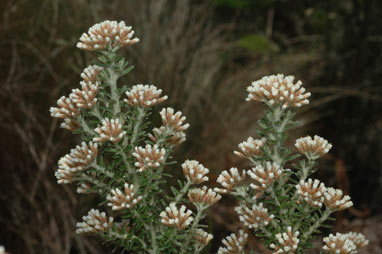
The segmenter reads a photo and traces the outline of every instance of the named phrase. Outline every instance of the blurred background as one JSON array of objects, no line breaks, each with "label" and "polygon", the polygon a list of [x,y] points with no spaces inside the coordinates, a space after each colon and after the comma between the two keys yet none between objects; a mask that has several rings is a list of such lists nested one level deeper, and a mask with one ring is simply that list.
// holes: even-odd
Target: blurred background
[{"label": "blurred background", "polygon": [[[57,185],[54,174],[59,157],[64,155],[79,141],[78,137],[58,127],[57,121],[49,116],[49,107],[55,105],[58,98],[77,86],[80,80],[79,74],[93,56],[74,48],[78,39],[92,24],[105,20],[123,20],[133,27],[141,41],[124,52],[135,68],[127,80],[128,84],[144,83],[155,84],[170,97],[166,104],[182,111],[187,117],[191,127],[188,131],[188,141],[177,150],[176,159],[180,163],[187,158],[198,160],[210,169],[212,184],[220,172],[231,167],[248,168],[248,164],[232,154],[239,143],[251,136],[256,136],[255,129],[263,109],[260,104],[245,102],[246,86],[263,76],[278,73],[296,76],[312,94],[310,105],[297,110],[298,126],[291,131],[287,143],[291,146],[299,136],[319,134],[329,140],[334,146],[329,155],[321,159],[317,176],[331,186],[341,188],[352,197],[355,205],[352,209],[336,214],[335,230],[342,232],[352,230],[364,233],[370,241],[368,248],[360,253],[382,253],[382,0],[329,0],[325,1],[301,0],[112,0],[0,0],[0,243],[11,253],[83,254],[110,253],[108,246],[102,246],[97,239],[75,235],[75,223],[89,208],[97,205],[93,197],[78,196],[71,185]],[[240,224],[233,210],[236,201],[226,197],[211,209],[209,220],[215,237],[206,253],[215,253],[223,237],[238,229]],[[251,238],[248,245],[260,253],[267,253],[257,239]],[[173,169],[182,178],[179,166]]]}]

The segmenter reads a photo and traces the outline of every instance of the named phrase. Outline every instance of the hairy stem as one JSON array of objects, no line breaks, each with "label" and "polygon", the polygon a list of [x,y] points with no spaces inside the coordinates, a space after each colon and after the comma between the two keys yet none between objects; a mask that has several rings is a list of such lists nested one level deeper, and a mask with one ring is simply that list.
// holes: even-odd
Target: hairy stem
[{"label": "hairy stem", "polygon": [[179,192],[177,196],[175,198],[175,203],[178,203],[183,197],[187,192],[192,183],[191,182],[189,178],[187,178],[187,181],[183,187]]},{"label": "hairy stem", "polygon": [[317,229],[325,222],[332,212],[330,209],[326,209],[319,220],[318,220],[312,225],[310,227],[303,235],[301,238],[302,242],[306,241],[313,232]]},{"label": "hairy stem", "polygon": [[118,92],[117,81],[119,77],[119,74],[114,71],[112,67],[109,67],[108,70],[109,76],[108,81],[109,87],[110,85],[111,98],[113,102],[113,114],[115,118],[119,117],[121,111],[120,104],[120,96]]}]

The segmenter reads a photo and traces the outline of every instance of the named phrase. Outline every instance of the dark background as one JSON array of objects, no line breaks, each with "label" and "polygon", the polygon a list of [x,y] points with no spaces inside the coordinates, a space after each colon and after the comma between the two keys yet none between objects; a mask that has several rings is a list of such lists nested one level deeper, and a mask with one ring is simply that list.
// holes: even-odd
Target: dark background
[{"label": "dark background", "polygon": [[[369,248],[363,253],[381,253],[382,247],[382,171],[382,0],[330,0],[326,1],[290,0],[207,0],[203,1],[137,0],[116,1],[96,0],[1,0],[0,5],[0,241],[10,253],[109,253],[108,249],[93,238],[74,235],[75,223],[89,208],[97,205],[93,197],[78,196],[71,185],[63,186],[56,184],[54,173],[58,159],[80,141],[77,137],[58,127],[58,122],[49,116],[49,107],[55,105],[57,99],[78,85],[80,73],[93,56],[74,48],[78,39],[92,24],[105,20],[124,20],[133,27],[141,41],[125,52],[127,57],[136,68],[125,82],[155,84],[170,97],[166,104],[183,111],[192,127],[187,131],[188,141],[177,150],[176,158],[181,163],[186,157],[199,160],[212,171],[210,179],[214,182],[220,172],[233,166],[245,168],[249,165],[232,155],[238,144],[250,136],[255,136],[255,128],[262,111],[261,104],[245,102],[246,86],[263,76],[278,73],[296,76],[312,94],[310,105],[298,110],[299,125],[291,131],[288,144],[293,145],[295,139],[306,134],[323,136],[333,144],[331,152],[321,160],[317,177],[351,195],[355,205],[352,209],[336,215],[335,229],[339,231],[355,230],[363,232],[371,240]],[[207,253],[216,251],[223,237],[241,227],[233,210],[236,201],[227,197],[213,207],[209,218],[215,237]],[[266,253],[256,239],[250,238],[249,247]]]}]

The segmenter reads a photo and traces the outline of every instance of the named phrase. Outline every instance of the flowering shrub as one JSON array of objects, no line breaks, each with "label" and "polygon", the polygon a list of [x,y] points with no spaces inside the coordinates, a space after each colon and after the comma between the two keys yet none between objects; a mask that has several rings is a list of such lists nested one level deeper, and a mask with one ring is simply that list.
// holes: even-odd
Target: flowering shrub
[{"label": "flowering shrub", "polygon": [[[162,90],[152,85],[121,86],[119,80],[133,69],[120,53],[119,49],[136,44],[140,40],[133,37],[134,31],[123,22],[105,21],[95,25],[82,35],[76,47],[97,54],[97,60],[81,73],[80,89],[73,89],[71,95],[61,97],[50,111],[52,116],[63,119],[61,127],[80,135],[83,141],[59,160],[55,175],[59,184],[77,183],[77,193],[85,194],[94,193],[101,197],[101,210],[91,209],[77,225],[77,234],[96,234],[106,242],[131,253],[200,253],[213,237],[200,222],[206,216],[206,209],[221,199],[220,193],[233,195],[241,202],[235,209],[243,225],[260,237],[273,253],[303,253],[311,247],[314,236],[333,212],[343,210],[353,205],[349,197],[340,190],[327,187],[317,179],[307,178],[317,170],[317,160],[330,151],[332,145],[319,136],[298,138],[295,145],[297,150],[306,157],[297,161],[301,155],[292,153],[284,144],[287,130],[294,125],[292,108],[308,104],[310,95],[302,86],[301,80],[295,83],[293,76],[274,75],[265,77],[248,87],[248,101],[260,101],[267,105],[265,116],[259,121],[258,140],[250,137],[239,145],[236,155],[249,160],[253,167],[249,170],[230,169],[221,173],[217,180],[222,188],[208,189],[205,185],[200,188],[193,187],[208,181],[209,170],[196,160],[186,160],[182,165],[185,181],[178,181],[179,189],[173,187],[170,195],[164,192],[167,177],[172,176],[163,172],[166,166],[171,163],[171,154],[175,147],[185,141],[188,126],[185,116],[171,108],[163,108],[160,112],[163,126],[149,130],[149,118],[155,105],[167,100],[167,96],[162,96]],[[369,244],[362,234],[352,233],[331,235],[323,239],[324,243],[323,251],[327,253],[356,253],[357,249]],[[232,234],[224,239],[218,254],[229,254],[244,253],[248,235],[243,229],[236,234]]]},{"label": "flowering shrub", "polygon": [[[238,145],[239,151],[233,152],[238,156],[249,160],[252,166],[251,170],[240,170],[232,167],[229,171],[223,171],[216,181],[223,187],[214,189],[220,193],[229,193],[237,198],[240,203],[235,209],[243,225],[258,236],[273,253],[305,253],[312,245],[312,240],[316,238],[314,234],[319,232],[320,227],[326,226],[325,221],[329,219],[332,213],[349,208],[353,205],[349,196],[343,194],[342,190],[327,187],[317,179],[307,178],[317,170],[317,160],[330,151],[332,145],[317,135],[313,138],[309,136],[297,139],[295,145],[297,149],[305,158],[298,154],[294,154],[290,149],[284,146],[287,130],[295,125],[293,107],[300,107],[309,103],[310,93],[306,92],[301,81],[294,83],[294,77],[279,74],[265,77],[252,83],[247,90],[249,94],[246,100],[263,102],[266,106],[265,115],[259,120],[258,139],[251,137]],[[351,253],[356,253],[357,249],[366,246],[368,242],[361,233],[331,234],[323,239],[324,243],[323,252],[344,254]],[[244,253],[248,235],[241,230],[238,235],[232,234],[223,240],[223,246],[218,250],[218,254],[225,254]]]},{"label": "flowering shrub", "polygon": [[[162,126],[149,131],[149,119],[153,106],[166,100],[168,96],[162,96],[162,90],[152,85],[139,84],[131,87],[119,83],[120,78],[126,76],[133,68],[119,52],[120,48],[136,44],[140,40],[134,37],[134,31],[123,22],[105,21],[91,27],[88,32],[82,35],[77,45],[80,49],[96,53],[97,57],[93,64],[84,69],[81,75],[80,89],[74,89],[70,95],[61,97],[57,102],[57,107],[50,108],[51,116],[63,119],[61,127],[80,135],[83,142],[59,160],[56,175],[59,184],[77,183],[77,193],[85,194],[94,193],[101,197],[101,210],[91,209],[77,225],[77,234],[96,234],[106,242],[132,253],[199,253],[209,242],[214,237],[202,229],[201,220],[205,217],[207,208],[219,200],[221,196],[208,187],[196,188],[191,187],[207,181],[209,170],[197,161],[187,160],[182,165],[186,181],[178,181],[180,190],[172,187],[172,195],[164,193],[166,178],[172,176],[164,173],[164,168],[171,163],[171,153],[175,147],[185,141],[186,136],[184,132],[189,126],[182,113],[171,108],[165,108],[160,111]],[[197,212],[192,209],[191,203]]]}]

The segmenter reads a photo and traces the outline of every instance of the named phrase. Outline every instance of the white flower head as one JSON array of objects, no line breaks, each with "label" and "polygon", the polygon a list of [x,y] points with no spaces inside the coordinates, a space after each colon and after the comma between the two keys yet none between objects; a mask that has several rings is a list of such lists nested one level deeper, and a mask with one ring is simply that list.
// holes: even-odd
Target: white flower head
[{"label": "white flower head", "polygon": [[283,254],[281,253],[290,254],[294,254],[297,249],[298,245],[300,241],[298,238],[300,232],[298,231],[293,232],[293,231],[292,227],[288,226],[287,231],[288,232],[280,233],[276,234],[276,238],[278,242],[277,244],[271,244],[270,247],[271,248],[275,250],[274,254]]},{"label": "white flower head", "polygon": [[153,85],[145,85],[140,84],[133,86],[130,90],[126,92],[127,99],[123,100],[127,103],[132,106],[145,108],[153,106],[156,104],[160,103],[167,99],[169,97],[165,96],[161,97],[162,90],[160,89],[156,89],[158,88]]},{"label": "white flower head", "polygon": [[281,74],[266,76],[259,80],[252,83],[247,89],[249,94],[246,100],[249,101],[253,100],[262,102],[264,101],[271,105],[281,104],[283,108],[292,107],[300,107],[309,103],[308,97],[310,97],[310,92],[306,93],[301,81],[294,83],[294,76],[285,76]]},{"label": "white flower head", "polygon": [[82,217],[83,221],[84,222],[81,222],[77,223],[77,228],[76,233],[79,234],[85,234],[101,232],[105,232],[109,230],[112,226],[113,222],[113,218],[111,217],[108,218],[105,213],[95,209],[91,209],[88,214],[88,215]]},{"label": "white flower head", "polygon": [[141,196],[135,197],[134,185],[125,183],[124,186],[124,192],[123,192],[119,189],[118,188],[111,190],[111,194],[109,194],[106,198],[109,202],[107,205],[112,207],[112,211],[113,210],[132,209],[143,197]]},{"label": "white flower head", "polygon": [[135,147],[135,151],[132,155],[137,159],[137,162],[135,162],[135,166],[138,168],[138,172],[142,172],[148,169],[158,168],[164,161],[166,152],[164,148],[160,149],[157,145],[152,145],[148,144],[144,147]]},{"label": "white flower head", "polygon": [[167,226],[176,228],[180,230],[182,230],[188,226],[193,221],[192,212],[191,210],[187,210],[187,209],[183,204],[180,209],[177,208],[175,203],[171,203],[168,208],[167,206],[164,212],[163,210],[160,215],[161,219],[161,223]]},{"label": "white flower head", "polygon": [[100,23],[98,23],[89,28],[88,33],[83,33],[79,40],[81,40],[77,43],[77,47],[84,50],[92,51],[103,50],[108,48],[109,46],[114,47],[123,47],[135,44],[135,43],[139,42],[139,38],[133,38],[134,32],[131,26],[126,26],[124,21],[119,22],[106,20]]},{"label": "white flower head", "polygon": [[324,251],[328,253],[338,254],[349,254],[354,252],[357,248],[353,241],[350,240],[345,234],[337,233],[336,235],[330,234],[327,238],[326,236],[323,240],[325,244],[323,247]]},{"label": "white flower head", "polygon": [[182,164],[183,172],[186,178],[190,179],[191,182],[195,184],[199,184],[208,181],[208,176],[205,176],[209,173],[209,169],[204,167],[202,164],[195,160],[187,160]]},{"label": "white flower head", "polygon": [[332,148],[332,144],[328,143],[328,141],[319,136],[315,135],[313,140],[310,136],[309,136],[297,139],[295,145],[301,154],[303,154],[309,159],[315,160],[325,155]]},{"label": "white flower head", "polygon": [[113,143],[117,143],[126,135],[126,131],[123,131],[122,126],[122,124],[119,119],[112,119],[106,118],[102,120],[102,125],[97,127],[94,131],[99,135],[98,137],[94,137],[93,140],[95,142],[104,142],[109,141]]},{"label": "white flower head", "polygon": [[221,247],[219,248],[217,253],[220,254],[237,254],[241,253],[244,249],[248,239],[248,234],[243,231],[245,230],[240,230],[237,235],[233,234],[232,234],[226,237],[222,242],[225,247]]}]

